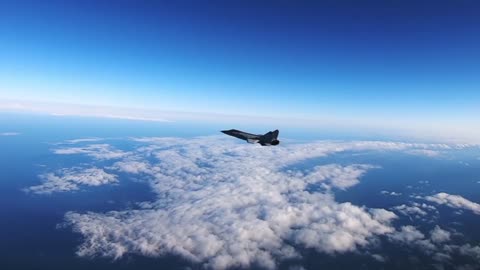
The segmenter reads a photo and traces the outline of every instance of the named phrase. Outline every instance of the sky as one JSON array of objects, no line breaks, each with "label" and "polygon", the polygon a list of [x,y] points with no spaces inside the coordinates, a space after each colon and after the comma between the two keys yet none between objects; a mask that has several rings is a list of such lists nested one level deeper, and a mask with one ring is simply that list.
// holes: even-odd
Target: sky
[{"label": "sky", "polygon": [[172,111],[224,115],[245,115],[249,119],[302,119],[305,126],[315,126],[323,123],[376,129],[409,130],[424,134],[448,134],[454,137],[480,137],[479,119],[480,103],[480,2],[471,0],[441,1],[367,1],[0,1],[0,110],[29,110],[58,114],[72,114],[64,109],[73,103],[83,108],[76,111],[89,111],[91,106],[109,108],[110,116],[121,117],[137,112],[130,119],[179,120],[174,117],[153,116],[145,111]]}]

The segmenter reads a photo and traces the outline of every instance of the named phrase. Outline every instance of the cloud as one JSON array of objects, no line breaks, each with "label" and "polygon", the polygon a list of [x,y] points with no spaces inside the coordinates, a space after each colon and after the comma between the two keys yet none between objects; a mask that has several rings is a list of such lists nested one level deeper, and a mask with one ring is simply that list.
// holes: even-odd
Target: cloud
[{"label": "cloud", "polygon": [[458,209],[462,209],[469,210],[478,215],[480,215],[480,204],[473,202],[458,195],[452,195],[447,193],[441,192],[443,193],[439,193],[432,196],[427,196],[424,198],[428,201]]},{"label": "cloud", "polygon": [[406,153],[414,155],[424,156],[431,157],[437,157],[441,155],[443,153],[437,150],[425,149],[412,149],[414,150],[410,150],[406,151]]},{"label": "cloud", "polygon": [[468,256],[474,258],[478,261],[480,261],[480,246],[473,246],[469,244],[465,244],[461,246],[460,245],[459,250],[460,254]]},{"label": "cloud", "polygon": [[[375,166],[360,164],[345,166],[337,164],[320,165],[306,170],[296,170],[292,165],[310,158],[326,155],[350,147],[332,143],[320,143],[279,147],[264,147],[233,142],[226,140],[218,142],[218,138],[205,137],[186,140],[177,138],[135,139],[149,144],[138,148],[128,157],[114,163],[110,169],[140,175],[145,175],[158,198],[154,201],[141,203],[139,209],[101,213],[84,213],[70,212],[65,215],[66,223],[83,236],[84,240],[77,253],[82,256],[104,256],[119,258],[130,252],[153,257],[169,254],[175,254],[209,268],[220,269],[257,265],[269,269],[275,268],[279,260],[300,257],[299,248],[310,248],[329,254],[349,252],[374,244],[377,237],[395,231],[390,222],[397,217],[394,213],[381,209],[369,209],[348,203],[337,203],[330,190],[336,188],[345,189],[358,183],[360,177]],[[358,144],[362,148],[369,144]]]},{"label": "cloud", "polygon": [[[475,246],[467,243],[462,245],[452,244],[451,241],[451,237],[452,233],[441,228],[437,224],[430,232],[430,236],[429,238],[415,227],[407,225],[386,236],[391,240],[389,241],[400,243],[409,247],[416,248],[419,253],[426,255],[432,259],[436,269],[445,269],[446,265],[448,270],[454,266],[457,269],[478,269],[480,266],[480,246]],[[471,261],[473,263],[460,265],[458,259],[461,258],[465,262]]]},{"label": "cloud", "polygon": [[439,213],[437,210],[434,206],[423,203],[422,204],[415,202],[410,202],[409,205],[404,204],[400,205],[390,208],[392,210],[405,216],[407,216],[411,218],[421,219],[425,221],[426,216],[429,216],[428,219],[431,220],[437,216],[435,215]]},{"label": "cloud", "polygon": [[[319,113],[314,116],[307,116],[300,113],[295,115],[290,112],[282,115],[278,110],[271,116],[271,110],[258,114],[247,112],[249,115],[238,115],[238,110],[231,108],[221,113],[211,113],[211,108],[203,108],[196,112],[188,112],[188,108],[182,108],[183,112],[171,107],[167,104],[159,105],[156,101],[153,107],[141,109],[132,107],[118,107],[99,104],[95,105],[82,105],[65,102],[31,101],[18,96],[11,96],[10,99],[0,98],[0,111],[13,112],[23,112],[61,116],[73,116],[115,118],[134,120],[163,122],[167,121],[190,122],[236,124],[263,126],[267,123],[274,126],[285,127],[290,129],[299,128],[305,128],[318,130],[328,130],[345,133],[346,130],[354,131],[355,136],[359,134],[368,135],[374,130],[383,135],[388,135],[397,137],[441,140],[451,142],[470,142],[479,143],[480,133],[477,120],[450,121],[446,119],[432,119],[428,117],[417,116],[414,120],[400,115],[396,117],[389,116],[385,117],[379,114],[374,116],[357,114],[343,117],[338,117],[346,111],[339,108],[340,113],[331,113],[327,112]],[[241,108],[241,113],[245,113],[245,109]],[[160,107],[164,108],[162,110],[154,109]],[[145,103],[140,105],[144,107]]]},{"label": "cloud", "polygon": [[70,144],[74,144],[88,142],[95,142],[103,140],[102,138],[79,138],[81,139],[76,139],[66,140],[64,143]]},{"label": "cloud", "polygon": [[323,187],[328,188],[335,187],[343,190],[359,183],[359,178],[368,170],[374,168],[378,168],[375,166],[358,164],[346,166],[344,167],[337,164],[328,164],[330,165],[317,166],[311,171],[304,175],[296,175],[308,183],[312,184],[316,183],[323,182]]},{"label": "cloud", "polygon": [[372,254],[372,256],[371,254],[372,258],[379,262],[386,262],[387,260],[388,259],[383,256],[379,254]]},{"label": "cloud", "polygon": [[434,229],[430,232],[431,236],[431,240],[435,243],[440,243],[445,242],[450,240],[451,234],[451,233],[447,231],[442,229],[437,225],[436,225]]},{"label": "cloud", "polygon": [[37,194],[50,194],[56,192],[61,192],[77,190],[82,186],[96,186],[114,183],[118,182],[117,178],[115,175],[107,173],[102,169],[94,167],[85,169],[77,167],[59,170],[54,173],[49,173],[41,175],[42,183],[41,185],[33,186],[23,189],[27,192],[31,192]]},{"label": "cloud", "polygon": [[133,108],[127,108],[107,106],[84,105],[52,102],[38,102],[22,100],[24,101],[5,100],[0,98],[0,111],[19,112],[25,112],[43,114],[62,117],[67,116],[93,117],[100,118],[120,119],[144,121],[163,122],[171,122],[165,118],[165,116],[169,117],[170,115],[160,111],[145,110]]},{"label": "cloud", "polygon": [[400,230],[395,232],[395,233],[390,234],[389,236],[392,240],[405,243],[412,243],[416,241],[425,239],[425,235],[418,230],[413,226],[409,225],[405,226],[402,226]]},{"label": "cloud", "polygon": [[22,133],[14,132],[2,132],[1,134],[0,132],[0,136],[17,136],[21,134]]},{"label": "cloud", "polygon": [[[435,227],[431,231],[421,232],[415,227],[407,225],[396,229],[393,222],[397,217],[395,213],[384,209],[372,209],[347,202],[340,203],[335,200],[334,192],[338,189],[345,190],[359,183],[361,177],[371,170],[380,167],[369,164],[328,164],[324,159],[318,164],[317,158],[344,151],[408,151],[414,149],[456,149],[452,146],[370,141],[362,142],[322,141],[303,144],[285,144],[279,147],[267,147],[245,144],[218,136],[185,139],[177,138],[133,138],[137,147],[128,152],[115,149],[107,144],[95,144],[82,147],[63,147],[53,150],[58,154],[83,154],[106,162],[113,159],[106,169],[130,174],[148,182],[156,197],[153,201],[139,202],[134,209],[102,213],[88,212],[67,212],[64,223],[83,236],[83,241],[76,253],[81,256],[104,256],[118,259],[127,254],[136,254],[155,257],[173,254],[212,269],[260,267],[270,269],[276,268],[280,261],[292,258],[298,259],[305,248],[332,255],[340,253],[361,251],[376,247],[381,238],[405,246],[418,248],[441,264],[452,255],[459,253],[459,246],[449,245],[448,231]],[[391,209],[401,214],[426,218],[429,213],[437,213],[434,206],[412,202]],[[386,258],[383,253],[366,251],[375,259],[381,261]],[[466,249],[465,254],[474,254],[474,248]],[[398,195],[398,193],[385,191],[385,194]],[[449,246],[450,250],[444,250],[441,245]]]},{"label": "cloud", "polygon": [[151,168],[151,167],[148,162],[132,160],[125,160],[114,163],[113,166],[110,168],[119,171],[133,174],[146,173],[152,173]]},{"label": "cloud", "polygon": [[380,193],[384,195],[399,196],[403,195],[401,194],[403,193],[393,192],[395,191],[390,192],[385,190],[382,190]]},{"label": "cloud", "polygon": [[427,212],[419,207],[415,206],[410,206],[404,204],[390,208],[393,210],[407,216],[411,216],[419,218],[419,217],[428,215],[427,214]]},{"label": "cloud", "polygon": [[52,150],[56,154],[64,155],[79,154],[84,154],[95,158],[100,160],[117,159],[123,157],[127,155],[127,153],[117,149],[115,149],[111,146],[107,144],[93,144],[88,146],[80,147],[63,147]]}]

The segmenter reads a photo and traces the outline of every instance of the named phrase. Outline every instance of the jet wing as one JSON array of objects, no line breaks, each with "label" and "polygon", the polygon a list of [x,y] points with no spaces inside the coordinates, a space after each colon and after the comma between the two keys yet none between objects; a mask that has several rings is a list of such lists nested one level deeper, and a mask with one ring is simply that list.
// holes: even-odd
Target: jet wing
[{"label": "jet wing", "polygon": [[257,135],[249,133],[234,129],[230,129],[232,130],[223,130],[222,132],[226,134],[240,139],[245,140],[250,143],[254,143],[259,141],[260,137],[260,135]]}]

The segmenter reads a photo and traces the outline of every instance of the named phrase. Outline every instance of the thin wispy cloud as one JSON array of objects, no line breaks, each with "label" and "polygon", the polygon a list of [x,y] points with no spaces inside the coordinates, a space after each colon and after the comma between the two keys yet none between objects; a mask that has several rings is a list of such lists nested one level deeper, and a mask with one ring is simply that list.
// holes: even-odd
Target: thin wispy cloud
[{"label": "thin wispy cloud", "polygon": [[78,139],[73,139],[67,140],[64,142],[62,143],[71,144],[84,143],[95,142],[103,140],[102,138],[82,138]]},{"label": "thin wispy cloud", "polygon": [[[480,131],[473,122],[468,125],[461,124],[457,121],[439,124],[432,126],[431,119],[415,120],[399,118],[395,119],[385,118],[374,120],[377,116],[362,117],[353,115],[348,117],[336,117],[331,114],[322,113],[313,117],[305,114],[295,115],[291,113],[282,115],[250,114],[244,110],[236,113],[217,113],[206,111],[177,111],[169,109],[163,110],[157,107],[143,108],[144,109],[101,105],[87,105],[67,103],[0,99],[0,111],[19,113],[31,113],[64,117],[72,116],[130,120],[135,121],[143,121],[163,123],[170,122],[186,122],[217,123],[260,125],[268,124],[286,128],[305,128],[317,130],[323,130],[327,129],[336,132],[344,132],[348,130],[356,130],[357,134],[371,134],[373,129],[377,134],[404,138],[409,140],[413,138],[432,141],[452,143],[472,143],[479,144]],[[435,156],[442,153],[435,150],[424,152],[414,151],[409,154],[431,155]]]},{"label": "thin wispy cloud", "polygon": [[164,118],[163,115],[151,110],[143,110],[131,108],[128,108],[105,106],[70,104],[51,102],[30,101],[22,100],[23,101],[15,100],[4,100],[0,99],[0,111],[15,112],[24,112],[44,114],[61,117],[71,116],[119,119],[139,121],[160,122],[170,122],[170,120]]},{"label": "thin wispy cloud", "polygon": [[406,153],[414,155],[424,156],[431,157],[437,157],[441,155],[442,153],[441,151],[428,149],[414,149],[412,150],[406,151]]},{"label": "thin wispy cloud", "polygon": [[55,154],[66,155],[82,154],[93,157],[100,160],[116,159],[127,156],[126,152],[116,149],[108,144],[91,144],[91,145],[76,147],[60,147],[52,150]]},{"label": "thin wispy cloud", "polygon": [[0,136],[17,136],[21,134],[22,133],[16,132],[2,132],[1,134],[0,132]]},{"label": "thin wispy cloud", "polygon": [[384,195],[396,196],[400,196],[403,194],[398,192],[392,191],[382,190],[380,193]]}]

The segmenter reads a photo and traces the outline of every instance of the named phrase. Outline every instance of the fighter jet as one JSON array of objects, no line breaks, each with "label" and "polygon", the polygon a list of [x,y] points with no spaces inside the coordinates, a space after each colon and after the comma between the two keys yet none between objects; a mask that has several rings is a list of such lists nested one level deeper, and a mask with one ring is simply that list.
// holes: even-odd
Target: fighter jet
[{"label": "fighter jet", "polygon": [[258,143],[264,146],[277,145],[281,142],[277,139],[279,134],[279,130],[271,131],[263,135],[258,135],[245,132],[234,129],[229,129],[231,130],[226,130],[220,131],[226,134],[240,139],[245,140],[249,143]]}]

